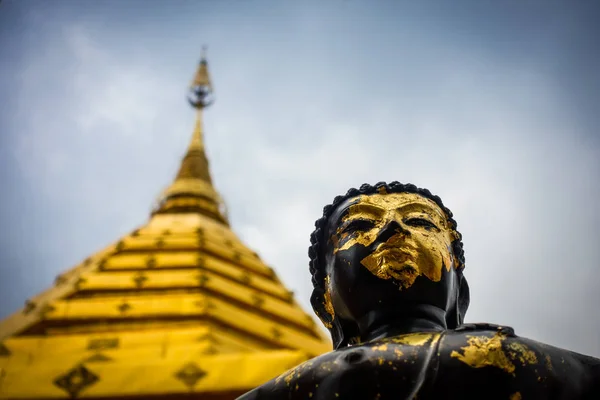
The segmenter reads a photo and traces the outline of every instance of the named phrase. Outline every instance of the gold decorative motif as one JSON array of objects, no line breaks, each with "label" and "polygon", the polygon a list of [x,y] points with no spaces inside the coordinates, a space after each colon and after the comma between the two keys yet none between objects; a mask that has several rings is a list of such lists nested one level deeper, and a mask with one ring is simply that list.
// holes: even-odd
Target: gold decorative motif
[{"label": "gold decorative motif", "polygon": [[233,260],[237,262],[241,261],[241,254],[238,252],[234,252],[233,255]]},{"label": "gold decorative motif", "polygon": [[211,301],[210,300],[206,300],[204,304],[206,310],[211,310],[216,309],[216,305]]},{"label": "gold decorative motif", "polygon": [[119,252],[123,250],[124,248],[124,244],[123,240],[121,240],[116,244],[115,249],[118,253]]},{"label": "gold decorative motif", "polygon": [[257,293],[256,293],[252,295],[253,305],[260,308],[264,303],[265,301],[263,297]]},{"label": "gold decorative motif", "polygon": [[251,280],[251,276],[248,272],[244,272],[241,277],[240,279],[241,283],[245,284],[249,284]]},{"label": "gold decorative motif", "polygon": [[190,389],[194,387],[200,379],[201,379],[208,374],[196,365],[195,363],[191,362],[187,364],[175,374],[176,378],[181,381]]},{"label": "gold decorative motif", "polygon": [[164,247],[165,243],[166,242],[162,239],[164,238],[158,238],[156,241],[155,246],[159,248]]},{"label": "gold decorative motif", "polygon": [[283,334],[277,327],[273,327],[271,331],[271,333],[274,339],[278,340],[279,339],[283,336]]},{"label": "gold decorative motif", "polygon": [[144,273],[140,273],[133,277],[133,281],[135,282],[137,288],[141,288],[143,285],[148,279],[148,278]]},{"label": "gold decorative motif", "polygon": [[99,377],[84,366],[81,363],[63,375],[56,378],[53,383],[60,388],[66,391],[72,398],[76,398],[82,390],[92,385],[98,381]]},{"label": "gold decorative motif", "polygon": [[118,348],[119,346],[119,338],[100,338],[98,339],[93,339],[89,340],[87,348],[89,350],[102,350]]},{"label": "gold decorative motif", "polygon": [[206,284],[210,279],[210,278],[207,274],[203,273],[202,272],[197,278],[199,287],[204,287]]},{"label": "gold decorative motif", "polygon": [[514,374],[515,368],[504,352],[501,344],[505,340],[506,336],[500,333],[496,333],[493,337],[481,336],[473,336],[467,335],[468,339],[468,346],[462,347],[463,355],[456,351],[451,351],[451,356],[474,368],[480,368],[488,366],[493,366],[501,369],[509,373]]},{"label": "gold decorative motif", "polygon": [[203,352],[203,354],[210,355],[216,354],[218,351],[216,347],[212,345],[208,346]]},{"label": "gold decorative motif", "polygon": [[124,301],[118,306],[118,310],[123,314],[130,310],[132,307],[127,301]]},{"label": "gold decorative motif", "polygon": [[146,261],[146,267],[148,268],[152,268],[156,267],[156,260],[154,256],[149,256]]}]

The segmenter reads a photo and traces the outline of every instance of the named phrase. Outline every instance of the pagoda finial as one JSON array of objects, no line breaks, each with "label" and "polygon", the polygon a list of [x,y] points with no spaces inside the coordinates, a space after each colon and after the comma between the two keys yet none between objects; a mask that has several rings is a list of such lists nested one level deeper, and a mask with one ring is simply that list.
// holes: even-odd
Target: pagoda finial
[{"label": "pagoda finial", "polygon": [[205,44],[202,48],[201,59],[196,73],[190,87],[190,92],[188,99],[191,105],[197,109],[201,109],[210,106],[214,100],[213,95],[213,90],[209,75],[206,56],[207,47]]},{"label": "pagoda finial", "polygon": [[174,182],[167,188],[161,197],[159,206],[155,213],[176,212],[198,212],[212,217],[217,220],[226,223],[227,218],[223,209],[224,205],[220,197],[213,186],[209,168],[209,164],[205,151],[203,136],[203,109],[212,104],[212,87],[209,76],[206,55],[206,46],[203,45],[201,59],[197,71],[192,81],[188,98],[191,105],[197,109],[197,117],[193,135]]}]

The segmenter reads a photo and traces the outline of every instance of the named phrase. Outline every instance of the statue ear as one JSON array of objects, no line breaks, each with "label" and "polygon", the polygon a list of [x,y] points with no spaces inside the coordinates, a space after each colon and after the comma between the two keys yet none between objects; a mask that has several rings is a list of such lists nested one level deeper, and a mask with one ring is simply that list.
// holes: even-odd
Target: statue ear
[{"label": "statue ear", "polygon": [[332,338],[334,351],[343,347],[347,347],[347,340],[344,336],[344,333],[340,323],[339,319],[333,321],[332,328],[330,329],[330,333]]},{"label": "statue ear", "polygon": [[339,318],[332,318],[324,309],[323,303],[324,295],[324,291],[319,288],[315,288],[311,296],[311,304],[315,313],[326,327],[328,328],[332,339],[334,349],[336,350],[347,346],[350,339],[358,335],[358,329],[354,325],[342,320]]},{"label": "statue ear", "polygon": [[332,335],[333,346],[335,350],[349,346],[351,340],[356,339],[359,335],[358,329],[356,325],[343,320],[339,318],[335,318],[332,325],[332,329],[330,329],[331,337]]},{"label": "statue ear", "polygon": [[340,346],[340,342],[343,341],[343,337],[342,330],[337,326],[337,322],[326,312],[323,303],[325,294],[323,288],[315,287],[311,296],[310,301],[314,311],[317,316],[323,324],[329,331],[331,335],[334,349],[336,349]]},{"label": "statue ear", "polygon": [[457,301],[458,323],[459,325],[463,324],[466,313],[470,303],[470,291],[468,283],[466,279],[462,273],[460,273],[460,281],[458,297]]}]

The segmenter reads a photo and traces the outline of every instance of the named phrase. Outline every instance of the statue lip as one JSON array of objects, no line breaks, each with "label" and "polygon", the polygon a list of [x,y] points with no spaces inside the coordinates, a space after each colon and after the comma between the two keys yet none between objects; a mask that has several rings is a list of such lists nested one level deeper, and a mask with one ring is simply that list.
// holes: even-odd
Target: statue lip
[{"label": "statue lip", "polygon": [[404,264],[400,267],[394,266],[388,266],[385,272],[389,277],[397,281],[405,283],[413,280],[416,276],[420,275],[418,270],[412,265],[408,264]]},{"label": "statue lip", "polygon": [[401,234],[398,234],[391,237],[385,242],[379,244],[376,248],[376,252],[398,252],[407,253],[414,257],[416,256],[417,249],[412,240]]},{"label": "statue lip", "polygon": [[415,261],[416,250],[411,246],[406,245],[404,246],[390,246],[384,244],[378,248],[375,255],[379,257],[384,257],[392,259],[395,261],[404,262],[408,260]]},{"label": "statue lip", "polygon": [[378,252],[376,256],[379,260],[380,264],[380,269],[385,270],[390,275],[399,279],[399,275],[412,274],[418,274],[419,272],[415,265],[414,254],[414,250],[400,247],[389,247],[391,248],[386,248]]},{"label": "statue lip", "polygon": [[402,282],[402,287],[408,287],[420,273],[416,260],[418,256],[418,252],[413,244],[398,240],[388,240],[388,242],[379,244],[375,250],[361,261],[361,264],[365,266],[371,273],[380,278],[385,279],[393,279]]}]

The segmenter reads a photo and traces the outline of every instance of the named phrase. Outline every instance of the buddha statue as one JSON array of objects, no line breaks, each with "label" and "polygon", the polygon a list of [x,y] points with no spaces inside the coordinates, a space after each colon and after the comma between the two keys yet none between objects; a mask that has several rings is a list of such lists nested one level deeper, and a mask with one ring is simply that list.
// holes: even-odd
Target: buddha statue
[{"label": "buddha statue", "polygon": [[600,399],[600,360],[517,336],[512,328],[484,323],[462,323],[469,304],[469,287],[463,273],[465,266],[462,238],[452,214],[443,204],[440,198],[411,184],[381,182],[374,186],[366,184],[335,198],[332,204],[325,207],[323,217],[317,220],[309,248],[310,266],[314,288],[311,300],[314,310],[331,334],[334,350],[300,365],[244,395],[239,399],[395,399]]}]

